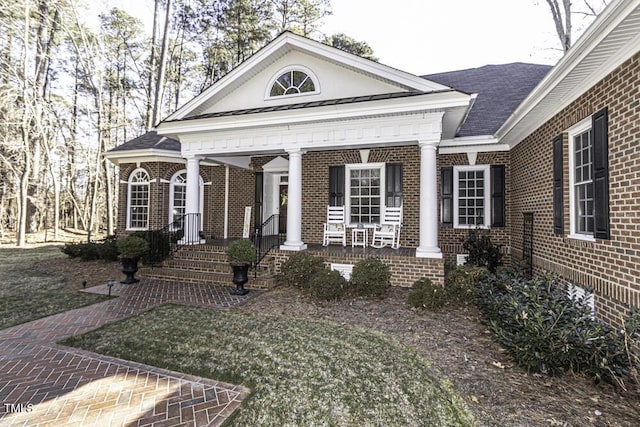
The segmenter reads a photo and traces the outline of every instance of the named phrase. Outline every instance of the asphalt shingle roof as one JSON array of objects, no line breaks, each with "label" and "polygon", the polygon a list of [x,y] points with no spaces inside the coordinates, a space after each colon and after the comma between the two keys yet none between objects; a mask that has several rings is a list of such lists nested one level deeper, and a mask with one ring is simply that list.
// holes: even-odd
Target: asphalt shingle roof
[{"label": "asphalt shingle roof", "polygon": [[114,148],[109,152],[127,151],[145,149],[156,149],[181,152],[181,147],[180,142],[174,139],[159,135],[158,135],[156,131],[150,131],[144,134],[126,142]]},{"label": "asphalt shingle roof", "polygon": [[424,78],[453,88],[468,93],[477,93],[478,95],[472,108],[457,136],[462,137],[468,136],[493,135],[517,107],[544,77],[552,67],[547,65],[520,63],[512,63],[499,65],[489,65],[477,68],[440,73],[421,76]]}]

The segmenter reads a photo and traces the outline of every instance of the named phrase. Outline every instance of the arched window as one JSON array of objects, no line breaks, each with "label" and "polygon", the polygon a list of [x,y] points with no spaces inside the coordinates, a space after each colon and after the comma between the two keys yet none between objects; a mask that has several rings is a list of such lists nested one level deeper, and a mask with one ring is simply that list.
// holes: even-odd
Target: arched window
[{"label": "arched window", "polygon": [[276,97],[292,95],[310,94],[319,92],[317,80],[311,71],[302,67],[293,68],[287,69],[278,73],[276,78],[273,79],[268,94],[269,97]]},{"label": "arched window", "polygon": [[133,229],[146,230],[148,227],[149,213],[149,174],[143,169],[140,168],[133,171],[129,177],[128,188],[127,229]]},{"label": "arched window", "polygon": [[[169,221],[169,225],[187,213],[186,212],[186,192],[187,174],[186,170],[180,170],[173,175],[170,182],[170,198]],[[201,215],[200,226],[202,230],[203,222],[202,218],[203,208],[203,194],[204,196],[203,187],[204,183],[200,176],[199,188],[200,192],[199,197],[199,210]],[[179,223],[176,227],[181,228]]]}]

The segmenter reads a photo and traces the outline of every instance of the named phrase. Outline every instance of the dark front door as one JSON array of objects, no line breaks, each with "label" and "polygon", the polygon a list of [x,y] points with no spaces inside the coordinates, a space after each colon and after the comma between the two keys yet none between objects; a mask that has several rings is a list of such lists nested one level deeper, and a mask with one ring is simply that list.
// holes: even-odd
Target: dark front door
[{"label": "dark front door", "polygon": [[288,194],[288,183],[280,183],[279,190],[279,233],[286,233],[287,229],[287,216]]}]

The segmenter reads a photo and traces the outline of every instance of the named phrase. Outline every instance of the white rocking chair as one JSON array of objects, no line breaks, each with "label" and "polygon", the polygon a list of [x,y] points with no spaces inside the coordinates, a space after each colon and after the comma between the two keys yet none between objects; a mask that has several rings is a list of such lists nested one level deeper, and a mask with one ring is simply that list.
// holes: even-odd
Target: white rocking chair
[{"label": "white rocking chair", "polygon": [[341,243],[344,248],[346,245],[346,236],[345,213],[344,206],[327,206],[327,221],[324,225],[323,246],[327,246],[332,242]]},{"label": "white rocking chair", "polygon": [[400,239],[400,230],[402,226],[402,207],[389,207],[384,209],[383,218],[380,225],[374,229],[371,247],[380,248],[390,245],[394,249],[398,249],[400,246],[399,237]]}]

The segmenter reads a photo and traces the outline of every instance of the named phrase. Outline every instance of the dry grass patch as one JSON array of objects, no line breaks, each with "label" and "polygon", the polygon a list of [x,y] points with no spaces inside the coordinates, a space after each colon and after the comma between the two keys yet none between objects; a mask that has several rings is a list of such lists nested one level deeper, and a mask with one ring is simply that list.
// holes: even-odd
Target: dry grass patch
[{"label": "dry grass patch", "polygon": [[238,313],[172,305],[166,305],[145,313],[106,326],[90,333],[65,340],[63,344],[178,371],[247,386],[253,391],[229,423],[233,425],[277,425],[281,426],[318,425],[401,425],[462,426],[474,424],[473,417],[447,383],[441,380],[417,352],[395,343],[380,334],[357,330],[329,322],[295,319],[284,316],[270,316]]},{"label": "dry grass patch", "polygon": [[57,246],[43,246],[43,247],[24,249],[0,249],[0,315],[0,329],[91,304],[105,300],[104,296],[81,293],[76,290],[81,287],[81,283],[70,283],[61,276],[42,271],[36,267],[41,263],[52,262],[65,257]]}]

